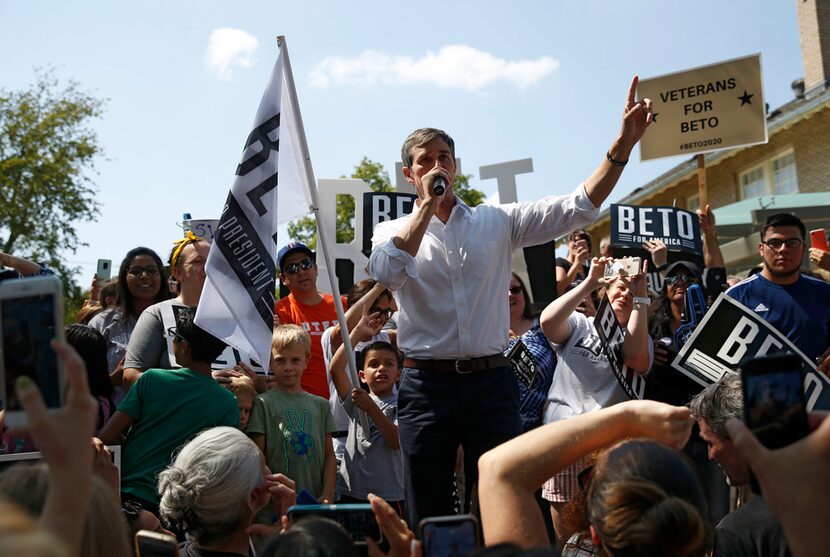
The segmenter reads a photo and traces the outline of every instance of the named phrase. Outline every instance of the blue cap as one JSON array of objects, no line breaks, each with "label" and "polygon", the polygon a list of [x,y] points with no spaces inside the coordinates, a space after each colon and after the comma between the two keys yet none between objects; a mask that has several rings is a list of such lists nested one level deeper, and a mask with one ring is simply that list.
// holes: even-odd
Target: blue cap
[{"label": "blue cap", "polygon": [[314,257],[314,252],[305,244],[301,242],[291,242],[281,248],[278,253],[278,258],[279,268],[282,269],[284,259],[293,252],[301,251],[307,254],[313,259]]}]

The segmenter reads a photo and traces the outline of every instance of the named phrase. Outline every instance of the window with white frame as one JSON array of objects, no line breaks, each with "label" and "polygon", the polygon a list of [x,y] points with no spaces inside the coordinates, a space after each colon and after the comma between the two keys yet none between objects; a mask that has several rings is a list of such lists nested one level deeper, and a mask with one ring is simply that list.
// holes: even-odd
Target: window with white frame
[{"label": "window with white frame", "polygon": [[784,153],[779,154],[750,169],[743,172],[739,175],[742,199],[746,199],[768,195],[778,195],[798,193],[798,185],[795,156],[792,149]]}]

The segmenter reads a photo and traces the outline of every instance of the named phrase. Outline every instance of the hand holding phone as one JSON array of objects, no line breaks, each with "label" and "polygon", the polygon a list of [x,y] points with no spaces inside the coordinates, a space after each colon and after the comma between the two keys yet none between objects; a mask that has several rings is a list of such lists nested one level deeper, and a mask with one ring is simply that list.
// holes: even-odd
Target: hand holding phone
[{"label": "hand holding phone", "polygon": [[642,262],[640,257],[635,257],[629,258],[616,259],[606,264],[604,275],[605,278],[628,277],[641,274]]},{"label": "hand holding phone", "polygon": [[26,423],[26,417],[15,390],[15,384],[19,377],[27,377],[39,387],[47,408],[54,410],[62,405],[66,388],[66,376],[50,343],[54,339],[64,340],[63,312],[63,301],[60,281],[51,275],[3,281],[0,285],[0,407],[5,410],[5,423],[12,427],[23,427]]},{"label": "hand holding phone", "polygon": [[423,548],[423,557],[441,557],[449,555],[468,555],[477,549],[479,544],[477,519],[472,515],[453,515],[448,516],[428,518],[421,521],[419,527]]},{"label": "hand holding phone", "polygon": [[318,516],[330,519],[342,525],[351,535],[356,546],[365,546],[368,537],[381,543],[383,539],[370,504],[300,504],[289,507],[287,514],[288,519],[292,524],[310,516]]},{"label": "hand holding phone", "polygon": [[[782,448],[806,436],[809,432],[806,411],[803,363],[800,357],[794,354],[775,354],[755,357],[741,364],[742,385],[744,398],[744,416],[746,425],[764,446],[771,449]],[[761,491],[754,474],[751,479],[752,490]]]},{"label": "hand holding phone", "polygon": [[112,261],[108,259],[99,259],[97,263],[97,269],[96,273],[100,281],[108,281],[111,277],[112,265]]},{"label": "hand holding phone", "polygon": [[811,230],[810,235],[811,247],[815,248],[820,249],[826,252],[829,251],[826,232],[824,228],[820,229]]}]

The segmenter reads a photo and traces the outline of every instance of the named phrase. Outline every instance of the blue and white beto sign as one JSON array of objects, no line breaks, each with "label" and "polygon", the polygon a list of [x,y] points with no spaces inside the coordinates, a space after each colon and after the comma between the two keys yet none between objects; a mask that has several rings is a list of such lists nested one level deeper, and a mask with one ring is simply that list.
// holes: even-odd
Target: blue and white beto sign
[{"label": "blue and white beto sign", "polygon": [[722,293],[672,362],[672,366],[703,386],[717,382],[726,372],[738,370],[739,363],[745,358],[781,352],[793,353],[801,357],[805,374],[804,388],[808,410],[830,410],[830,378],[818,372],[812,361],[805,355],[784,335],[750,309]]},{"label": "blue and white beto sign", "polygon": [[688,211],[672,207],[639,206],[611,204],[611,243],[613,247],[634,248],[641,249],[644,242],[650,240],[661,240],[670,250],[691,253],[702,256],[701,235],[697,215]]}]

